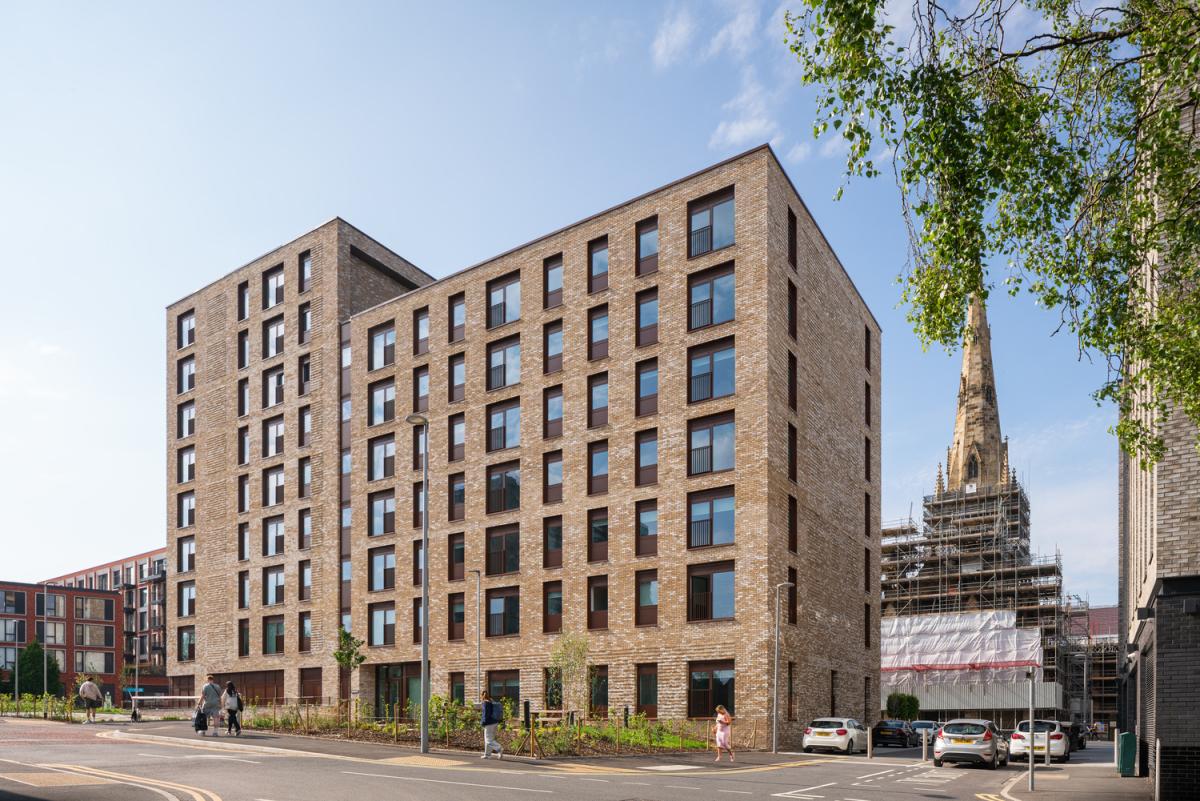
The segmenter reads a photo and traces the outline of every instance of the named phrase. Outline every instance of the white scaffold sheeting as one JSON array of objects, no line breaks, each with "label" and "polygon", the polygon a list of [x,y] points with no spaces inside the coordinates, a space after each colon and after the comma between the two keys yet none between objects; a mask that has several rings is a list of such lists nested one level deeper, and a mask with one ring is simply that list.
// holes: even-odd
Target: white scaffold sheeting
[{"label": "white scaffold sheeting", "polygon": [[1043,657],[1039,630],[1017,628],[1015,611],[996,610],[966,613],[884,617],[881,622],[881,666],[885,682],[894,686],[1013,680],[1024,677],[1026,669],[1041,667]]}]

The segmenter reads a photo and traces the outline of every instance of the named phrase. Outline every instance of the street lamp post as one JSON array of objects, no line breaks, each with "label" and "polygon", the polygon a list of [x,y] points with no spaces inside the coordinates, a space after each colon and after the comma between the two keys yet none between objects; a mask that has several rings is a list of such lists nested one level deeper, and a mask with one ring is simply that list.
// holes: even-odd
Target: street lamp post
[{"label": "street lamp post", "polygon": [[429,652],[429,505],[430,487],[429,483],[428,434],[429,419],[419,414],[409,414],[405,420],[411,425],[421,427],[423,477],[422,492],[422,564],[421,643],[421,702],[420,725],[420,753],[429,753],[429,687],[430,675]]},{"label": "street lamp post", "polygon": [[[1028,772],[1028,790],[1032,792],[1035,788],[1035,727],[1034,715],[1035,709],[1035,693],[1034,672],[1031,668],[1027,673],[1029,688],[1029,740],[1027,753],[1029,765]],[[1049,751],[1049,740],[1047,734],[1047,754]]]},{"label": "street lamp post", "polygon": [[773,688],[772,711],[772,753],[777,753],[777,736],[779,671],[780,625],[780,591],[785,587],[793,587],[794,583],[789,581],[780,583],[775,586],[775,614]]},{"label": "street lamp post", "polygon": [[481,581],[481,570],[473,568],[470,572],[474,574],[476,579],[476,605],[477,609],[476,622],[476,698],[481,698],[483,689],[481,682],[481,631],[483,624],[481,591],[480,587]]},{"label": "street lamp post", "polygon": [[[48,718],[48,710],[47,665],[48,653],[45,642],[42,642],[43,658],[43,719]],[[42,639],[46,640],[48,605],[49,601],[47,591],[47,583],[42,583],[43,617],[43,632]]]}]

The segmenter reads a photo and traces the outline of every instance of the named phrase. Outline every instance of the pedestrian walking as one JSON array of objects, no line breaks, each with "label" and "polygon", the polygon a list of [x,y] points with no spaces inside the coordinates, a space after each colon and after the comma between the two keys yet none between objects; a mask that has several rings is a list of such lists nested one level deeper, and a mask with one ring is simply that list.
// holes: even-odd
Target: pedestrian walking
[{"label": "pedestrian walking", "polygon": [[198,705],[199,711],[206,715],[212,729],[212,736],[217,737],[219,733],[217,728],[220,716],[222,691],[214,676],[210,674],[198,698]]},{"label": "pedestrian walking", "polygon": [[228,681],[224,691],[221,696],[221,705],[226,716],[227,734],[233,734],[239,737],[241,732],[240,713],[243,709],[243,703],[240,695],[236,689],[234,682]]},{"label": "pedestrian walking", "polygon": [[78,692],[85,709],[85,724],[89,723],[96,724],[96,710],[101,706],[102,700],[102,694],[97,684],[92,680],[90,676],[85,676],[83,681],[80,686]]},{"label": "pedestrian walking", "polygon": [[493,701],[488,691],[482,691],[480,707],[481,713],[481,721],[484,737],[484,749],[481,758],[487,759],[494,749],[499,760],[503,758],[502,748],[496,737],[496,731],[503,715],[501,705]]},{"label": "pedestrian walking", "polygon": [[731,763],[735,761],[732,743],[731,728],[733,717],[723,705],[718,705],[715,710],[714,733],[714,740],[717,753],[715,761],[720,762],[722,749],[728,752]]}]

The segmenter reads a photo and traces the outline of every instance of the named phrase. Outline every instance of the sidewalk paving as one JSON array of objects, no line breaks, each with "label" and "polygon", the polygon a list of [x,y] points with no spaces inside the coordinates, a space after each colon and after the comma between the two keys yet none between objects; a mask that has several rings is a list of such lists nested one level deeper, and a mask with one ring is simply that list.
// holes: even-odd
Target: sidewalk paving
[{"label": "sidewalk paving", "polygon": [[1153,796],[1153,784],[1149,778],[1121,777],[1112,764],[1096,762],[1059,764],[1048,767],[1038,767],[1035,779],[1035,790],[1031,793],[1027,788],[1027,777],[1024,771],[1004,786],[1002,796],[1010,801],[1150,801]]}]

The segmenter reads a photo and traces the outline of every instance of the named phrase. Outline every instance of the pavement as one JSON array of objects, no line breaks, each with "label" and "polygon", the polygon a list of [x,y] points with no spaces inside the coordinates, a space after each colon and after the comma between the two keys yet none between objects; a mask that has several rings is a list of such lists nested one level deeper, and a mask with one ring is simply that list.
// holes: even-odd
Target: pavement
[{"label": "pavement", "polygon": [[966,799],[982,801],[1106,801],[1120,793],[1123,801],[1150,799],[1145,780],[1118,779],[1111,766],[1111,746],[1094,744],[1064,765],[1038,769],[1038,789],[1032,796],[1024,790],[1023,764],[993,771],[969,766],[936,767],[920,759],[920,749],[879,749],[870,761],[863,755],[742,753],[735,764],[713,762],[711,753],[536,761],[512,757],[485,761],[474,754],[442,750],[424,756],[409,748],[255,732],[237,738],[196,736],[186,721],[76,725],[0,717],[0,801],[346,801],[425,801],[566,799],[570,801],[697,801],[701,799],[799,799],[803,801],[925,801],[929,799]]}]

